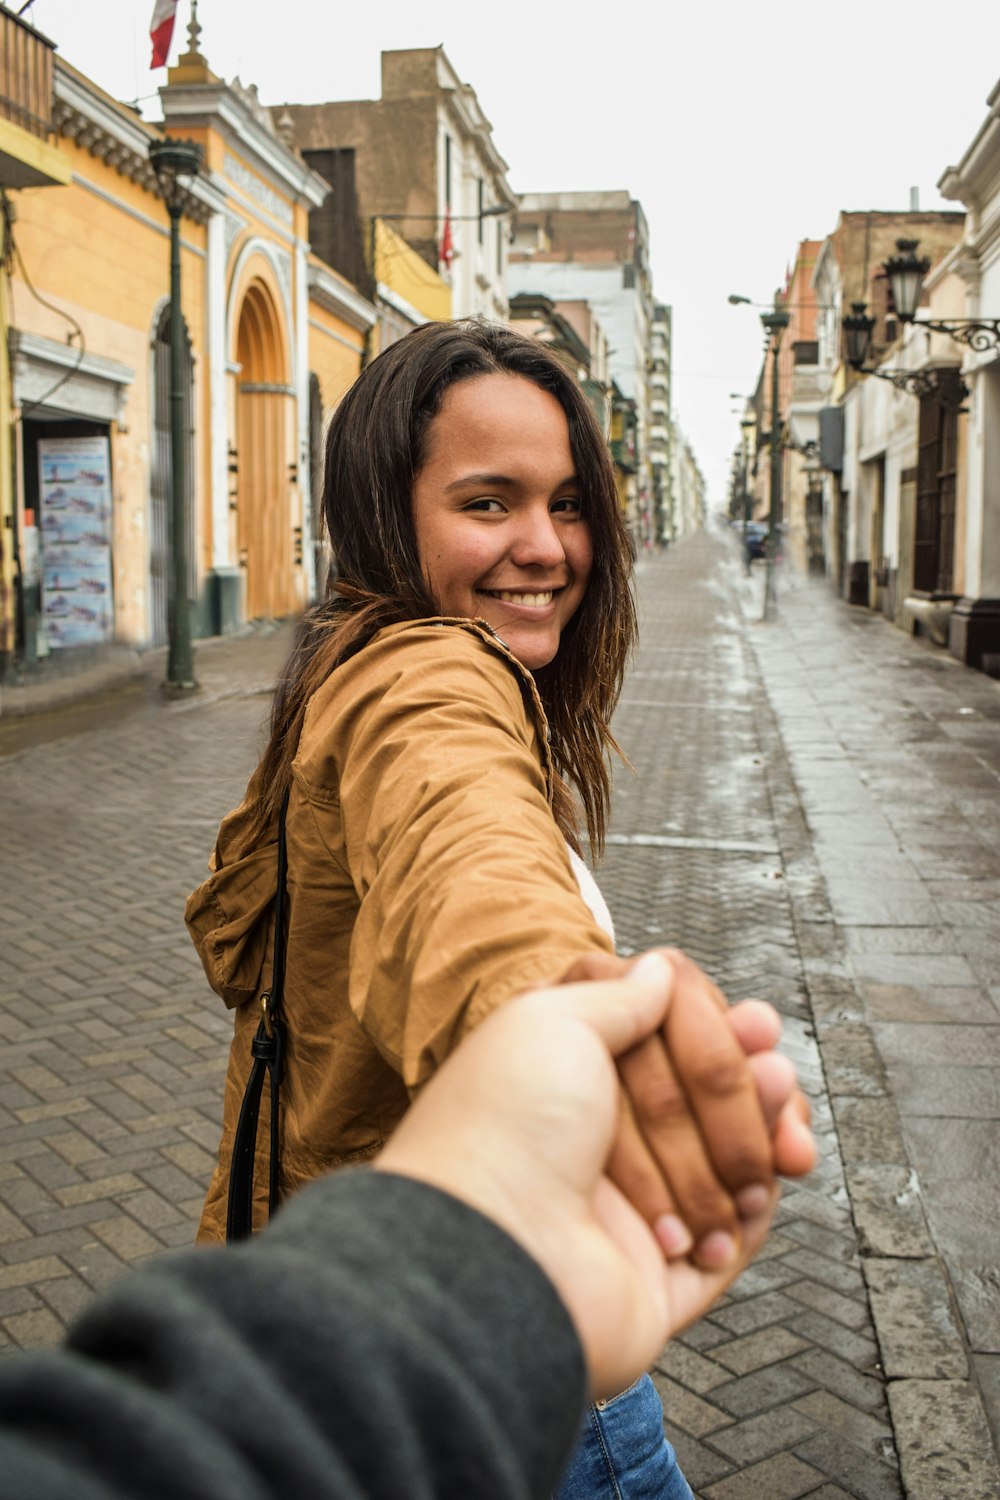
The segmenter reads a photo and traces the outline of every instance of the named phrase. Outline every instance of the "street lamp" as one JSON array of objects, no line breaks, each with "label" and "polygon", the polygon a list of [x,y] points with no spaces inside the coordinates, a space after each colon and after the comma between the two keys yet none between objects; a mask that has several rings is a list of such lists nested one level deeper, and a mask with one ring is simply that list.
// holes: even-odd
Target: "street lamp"
[{"label": "street lamp", "polygon": [[[759,316],[771,346],[772,358],[771,427],[769,435],[758,437],[758,443],[766,441],[770,443],[770,481],[764,605],[763,620],[769,619],[774,599],[774,572],[777,550],[777,538],[781,509],[782,443],[780,427],[778,364],[781,337],[791,320],[787,306],[777,300]],[[727,301],[732,305],[755,305],[750,298],[737,294],[729,294]]]},{"label": "street lamp", "polygon": [[756,418],[747,415],[740,422],[742,437],[741,445],[742,527],[742,536],[745,555],[746,553],[748,528],[751,515],[751,497],[748,481],[748,471],[749,463],[748,448],[750,435],[756,426]]},{"label": "street lamp", "polygon": [[924,279],[931,266],[930,258],[916,256],[918,240],[897,240],[897,254],[885,260],[884,267],[890,281],[896,313],[901,322],[908,323],[914,320],[921,297]]},{"label": "street lamp", "polygon": [[953,339],[979,353],[1000,349],[1000,319],[946,320],[916,319],[925,277],[931,266],[929,258],[917,256],[918,241],[901,239],[896,242],[897,254],[886,260],[884,267],[891,284],[896,313],[900,321],[949,335]]},{"label": "street lamp", "polygon": [[186,460],[184,425],[185,341],[181,302],[180,221],[190,197],[190,185],[199,173],[203,160],[201,147],[195,141],[156,137],[149,144],[150,157],[170,219],[170,387],[171,521],[169,643],[165,690],[176,692],[195,689],[188,582]]},{"label": "street lamp", "polygon": [[867,304],[862,301],[854,301],[851,313],[843,317],[842,322],[846,361],[856,372],[861,372],[869,354],[876,320],[867,314]]},{"label": "street lamp", "polygon": [[[893,384],[896,388],[920,399],[930,397],[945,409],[960,411],[969,393],[967,384],[950,369],[945,378],[936,369],[904,370],[886,370],[866,366],[871,347],[875,318],[868,316],[865,302],[853,302],[851,313],[842,319],[845,355],[848,364],[859,374],[873,376]],[[914,303],[919,300],[919,284],[914,297]],[[912,286],[907,282],[907,290],[912,293]]]},{"label": "street lamp", "polygon": [[779,353],[782,334],[790,322],[790,315],[784,307],[776,305],[769,311],[761,314],[761,322],[771,343],[772,369],[770,456],[770,482],[764,606],[763,619],[768,620],[774,601],[774,570],[777,548],[777,537],[781,505],[782,450],[780,436],[779,383]]}]

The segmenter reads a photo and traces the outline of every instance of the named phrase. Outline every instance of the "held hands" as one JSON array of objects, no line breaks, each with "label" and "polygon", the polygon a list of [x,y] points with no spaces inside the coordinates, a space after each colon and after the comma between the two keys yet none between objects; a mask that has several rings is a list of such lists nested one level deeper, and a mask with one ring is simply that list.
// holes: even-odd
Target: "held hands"
[{"label": "held hands", "polygon": [[[414,1176],[459,1197],[501,1225],[541,1264],[563,1299],[581,1337],[595,1395],[614,1395],[646,1369],[668,1337],[700,1316],[727,1287],[763,1242],[778,1196],[767,1147],[744,1163],[760,1188],[741,1219],[733,1253],[724,1265],[698,1266],[691,1256],[667,1261],[646,1220],[604,1173],[616,1136],[620,1150],[623,1095],[613,1057],[626,1072],[650,1041],[664,1037],[676,1007],[679,1045],[692,1046],[715,1036],[715,1024],[705,1016],[704,976],[649,954],[629,975],[609,982],[569,984],[523,997],[500,1009],[466,1038],[417,1100],[376,1163],[376,1168]],[[776,1070],[759,1055],[776,1029],[763,1006],[748,1018],[738,1051],[747,1043],[757,1059],[733,1071],[756,1079],[777,1140],[794,1082],[781,1059]],[[811,1159],[811,1136],[798,1124],[784,1150],[788,1158]],[[728,1124],[741,1129],[746,1088],[740,1083],[736,1106],[724,1090]],[[768,1140],[756,1089],[750,1085],[759,1133]],[[716,1121],[713,1142],[725,1132]]]},{"label": "held hands", "polygon": [[[609,1176],[648,1222],[667,1256],[691,1254],[704,1267],[723,1266],[736,1251],[744,1219],[757,1213],[769,1194],[775,1175],[804,1176],[816,1163],[815,1145],[808,1126],[809,1108],[788,1060],[772,1050],[780,1035],[780,1018],[770,1005],[753,999],[731,1006],[699,967],[677,950],[659,950],[672,972],[672,997],[662,1025],[618,1061],[625,1098],[620,1127],[606,1168]],[[654,953],[632,961],[606,954],[591,954],[578,961],[565,977],[568,982],[634,973],[658,958]]]}]

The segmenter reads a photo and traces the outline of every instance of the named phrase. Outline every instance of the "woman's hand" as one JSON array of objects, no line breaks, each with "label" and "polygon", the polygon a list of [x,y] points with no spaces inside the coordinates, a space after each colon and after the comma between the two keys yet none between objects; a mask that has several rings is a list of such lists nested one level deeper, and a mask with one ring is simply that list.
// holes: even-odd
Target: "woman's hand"
[{"label": "woman's hand", "polygon": [[[736,1252],[746,1219],[769,1201],[776,1174],[803,1176],[815,1165],[815,1145],[808,1129],[809,1109],[789,1062],[772,1050],[780,1034],[780,1018],[770,1005],[752,1000],[729,1008],[720,991],[694,963],[677,950],[661,950],[672,973],[671,1003],[660,1028],[617,1060],[625,1099],[619,1131],[608,1164],[608,1175],[655,1232],[666,1255],[685,1255],[694,1246],[694,1259],[704,1267],[724,1266]],[[639,961],[595,953],[576,962],[564,982],[610,978],[630,971]]]},{"label": "woman's hand", "polygon": [[582,1341],[594,1396],[615,1394],[648,1368],[667,1338],[703,1314],[762,1245],[778,1195],[773,1182],[752,1215],[743,1220],[739,1246],[725,1266],[699,1267],[690,1258],[666,1261],[646,1221],[603,1173],[620,1120],[621,1089],[612,1057],[627,1059],[666,1026],[683,989],[667,961],[653,954],[627,978],[605,983],[569,985],[534,993],[503,1005],[463,1040],[411,1107],[375,1166],[422,1179],[460,1198],[501,1225],[541,1264],[567,1306]]}]

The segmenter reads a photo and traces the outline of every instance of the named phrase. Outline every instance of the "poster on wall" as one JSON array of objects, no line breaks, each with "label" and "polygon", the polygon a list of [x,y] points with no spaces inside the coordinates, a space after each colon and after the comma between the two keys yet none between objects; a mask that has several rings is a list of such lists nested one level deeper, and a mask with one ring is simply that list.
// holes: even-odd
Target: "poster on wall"
[{"label": "poster on wall", "polygon": [[111,558],[111,511],[110,446],[107,437],[46,438],[38,443],[39,481],[39,529],[41,537],[42,620],[49,647],[55,649],[110,640],[113,629]]}]

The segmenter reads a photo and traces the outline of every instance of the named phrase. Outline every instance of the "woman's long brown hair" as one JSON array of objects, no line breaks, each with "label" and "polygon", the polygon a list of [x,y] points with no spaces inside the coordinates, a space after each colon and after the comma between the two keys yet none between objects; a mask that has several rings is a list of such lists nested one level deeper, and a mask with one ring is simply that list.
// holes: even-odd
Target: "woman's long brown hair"
[{"label": "woman's long brown hair", "polygon": [[289,781],[308,700],[334,669],[389,624],[439,613],[422,576],[412,512],[412,484],[422,465],[427,431],[450,384],[498,372],[527,378],[557,399],[566,415],[586,522],[592,536],[593,566],[583,601],[563,632],[556,659],[534,675],[549,722],[557,783],[553,810],[563,834],[578,848],[577,822],[567,782],[577,787],[593,851],[602,850],[611,789],[608,758],[616,746],[609,726],[638,629],[630,583],[634,551],[617,498],[609,451],[591,406],[573,377],[538,343],[497,324],[471,321],[424,325],[391,347],[366,368],[333,414],[327,438],[323,510],[338,569],[325,600],[304,615],[274,699],[268,744],[248,787],[246,805],[257,838],[271,827]]}]

